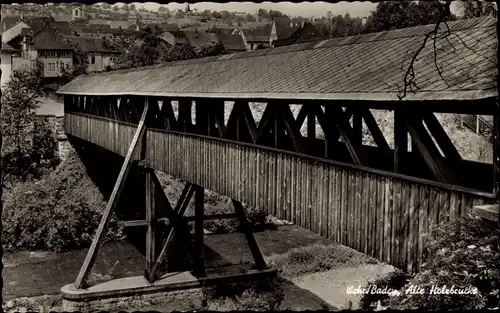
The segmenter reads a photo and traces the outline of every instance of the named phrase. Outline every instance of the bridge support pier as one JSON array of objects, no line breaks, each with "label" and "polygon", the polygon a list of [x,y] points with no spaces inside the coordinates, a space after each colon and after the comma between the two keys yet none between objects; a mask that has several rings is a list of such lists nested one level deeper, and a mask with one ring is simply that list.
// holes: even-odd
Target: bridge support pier
[{"label": "bridge support pier", "polygon": [[[275,276],[277,270],[267,266],[252,234],[241,203],[233,200],[236,214],[224,214],[204,216],[204,195],[205,189],[188,181],[174,208],[170,203],[154,170],[148,165],[146,155],[146,118],[148,114],[148,101],[146,101],[142,115],[122,166],[93,241],[75,283],[64,286],[61,290],[63,301],[71,302],[73,307],[80,307],[74,303],[103,299],[154,293],[158,294],[180,289],[195,288],[213,284],[245,280],[255,280]],[[138,164],[144,180],[145,204],[145,220],[122,221],[122,226],[129,227],[146,226],[145,265],[144,276],[115,279],[111,281],[90,286],[86,283],[94,263],[112,213],[115,209],[130,172]],[[226,219],[228,218],[239,218],[255,262],[255,267],[248,265],[227,266],[223,268],[205,269],[204,250],[204,221],[208,219]],[[162,269],[166,270],[165,261],[175,237],[180,235],[194,264],[192,271],[178,271],[161,276]],[[158,229],[162,229],[167,236],[159,253],[157,253]],[[195,205],[193,218],[184,216],[193,195]],[[195,221],[194,234],[191,234],[188,221]]]}]

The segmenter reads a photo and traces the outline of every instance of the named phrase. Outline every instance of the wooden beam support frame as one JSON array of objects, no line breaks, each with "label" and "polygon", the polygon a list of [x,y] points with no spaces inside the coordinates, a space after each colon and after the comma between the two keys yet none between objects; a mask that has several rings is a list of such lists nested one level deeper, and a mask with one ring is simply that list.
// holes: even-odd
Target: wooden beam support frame
[{"label": "wooden beam support frame", "polygon": [[366,124],[368,129],[372,135],[376,145],[380,148],[384,150],[390,150],[390,148],[385,137],[382,132],[377,123],[372,113],[369,108],[362,108],[364,109],[360,109],[362,117]]},{"label": "wooden beam support frame", "polygon": [[428,110],[427,112],[422,112],[422,116],[425,123],[430,132],[447,158],[448,158],[456,165],[462,161],[460,154],[446,132],[434,114]]},{"label": "wooden beam support frame", "polygon": [[74,284],[77,289],[83,288],[97,256],[98,250],[104,236],[104,231],[109,221],[112,212],[115,208],[129,173],[132,163],[134,154],[140,141],[146,132],[145,122],[148,111],[148,98],[145,98],[145,102],[143,112],[137,128],[117,179],[98,228],[86,257]]},{"label": "wooden beam support frame", "polygon": [[202,277],[206,276],[204,257],[204,188],[200,186],[196,185],[195,188],[195,231],[194,245],[195,249],[194,262],[194,275],[197,277]]},{"label": "wooden beam support frame", "polygon": [[[117,221],[118,226],[125,227],[143,227],[148,225],[147,220],[128,220],[124,221]],[[204,215],[203,218],[204,221],[216,220],[227,219],[233,219],[240,218],[234,213],[227,213],[229,214],[224,214]],[[170,222],[168,218],[160,218],[156,220],[158,224],[162,224],[166,226],[173,226],[174,224]],[[181,218],[186,222],[195,222],[195,216],[186,216]]]},{"label": "wooden beam support frame", "polygon": [[[395,173],[401,173],[402,156],[408,152],[408,127],[407,129],[408,117],[407,113],[403,108],[398,108],[394,110],[394,169],[393,167]],[[413,135],[412,138],[413,141]]]},{"label": "wooden beam support frame", "polygon": [[239,201],[232,199],[233,204],[235,211],[238,216],[240,220],[240,224],[241,226],[250,250],[254,259],[255,265],[258,270],[263,270],[269,268],[265,261],[256,241],[251,229],[250,224],[246,216],[244,209],[242,205]]},{"label": "wooden beam support frame", "polygon": [[361,165],[366,164],[364,155],[362,149],[362,144],[356,141],[354,132],[352,128],[349,123],[349,118],[350,114],[345,112],[339,107],[332,107],[330,111],[330,116],[327,116],[328,119],[333,119],[337,128],[347,147],[352,159],[355,164]]},{"label": "wooden beam support frame", "polygon": [[151,175],[154,175],[154,170],[147,168],[149,169],[145,169],[146,185],[146,221],[147,225],[146,242],[146,264],[145,277],[150,281],[152,281],[152,276],[151,276],[155,260],[156,255],[155,251],[156,241],[155,243],[156,235],[156,227],[157,222],[155,216],[156,207],[155,204],[155,186]]},{"label": "wooden beam support frame", "polygon": [[[167,255],[168,250],[172,243],[175,235],[177,231],[184,231],[186,228],[185,224],[180,221],[186,210],[190,200],[193,195],[195,191],[194,185],[187,183],[174,209],[172,209],[168,200],[164,194],[162,189],[161,194],[166,199],[167,209],[169,212],[170,218],[170,222],[172,226],[169,231],[167,238],[164,243],[161,251],[155,263],[149,276],[151,282],[157,279],[157,275],[160,267],[165,259]],[[155,174],[153,178],[157,186],[161,186]]]},{"label": "wooden beam support frame", "polygon": [[422,120],[418,120],[416,116],[413,118],[408,118],[408,130],[415,145],[434,176],[438,181],[446,183],[455,184],[455,179],[451,169],[446,166],[444,159],[440,154],[432,139],[427,131],[422,124]]}]

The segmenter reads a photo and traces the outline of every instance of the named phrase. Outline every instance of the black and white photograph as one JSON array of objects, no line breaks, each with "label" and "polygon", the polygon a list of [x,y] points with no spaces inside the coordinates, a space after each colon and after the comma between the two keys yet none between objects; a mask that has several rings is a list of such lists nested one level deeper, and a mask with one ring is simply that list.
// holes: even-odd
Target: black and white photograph
[{"label": "black and white photograph", "polygon": [[420,1],[240,2],[161,2],[1,2],[0,85],[0,292],[1,312],[263,311],[420,310],[498,310],[500,305],[500,197],[499,0]]}]

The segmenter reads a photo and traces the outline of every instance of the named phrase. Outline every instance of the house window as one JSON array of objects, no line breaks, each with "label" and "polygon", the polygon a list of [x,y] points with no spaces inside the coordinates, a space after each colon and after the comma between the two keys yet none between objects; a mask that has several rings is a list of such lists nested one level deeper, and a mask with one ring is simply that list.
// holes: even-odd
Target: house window
[{"label": "house window", "polygon": [[47,70],[51,72],[54,72],[56,69],[56,64],[52,62],[50,62],[49,64],[48,62]]},{"label": "house window", "polygon": [[91,59],[91,64],[95,64],[95,56],[92,56]]}]

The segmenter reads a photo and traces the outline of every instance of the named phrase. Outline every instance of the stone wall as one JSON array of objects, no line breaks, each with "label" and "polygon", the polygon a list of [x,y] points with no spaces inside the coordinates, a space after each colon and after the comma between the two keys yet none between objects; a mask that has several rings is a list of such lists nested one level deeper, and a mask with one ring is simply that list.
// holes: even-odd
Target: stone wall
[{"label": "stone wall", "polygon": [[42,114],[41,118],[46,118],[52,127],[55,136],[58,142],[58,152],[60,160],[63,161],[65,160],[71,147],[67,137],[64,130],[64,117],[52,116],[43,116]]},{"label": "stone wall", "polygon": [[67,312],[72,312],[76,311],[80,312],[101,311],[126,311],[132,308],[136,309],[139,308],[148,307],[149,309],[167,312],[176,311],[198,311],[203,309],[205,305],[204,301],[205,297],[201,288],[192,288],[194,289],[177,290],[147,294],[126,296],[99,299],[75,301],[63,299],[62,309]]}]

